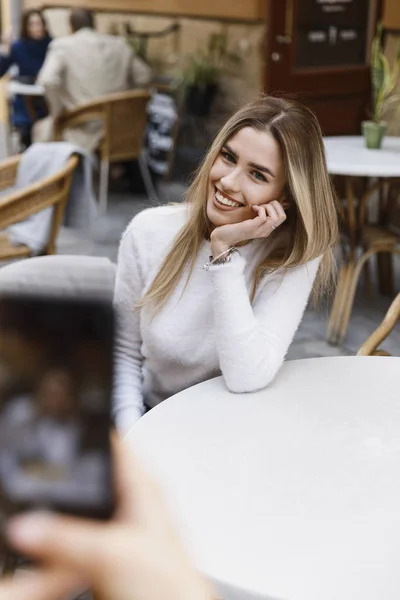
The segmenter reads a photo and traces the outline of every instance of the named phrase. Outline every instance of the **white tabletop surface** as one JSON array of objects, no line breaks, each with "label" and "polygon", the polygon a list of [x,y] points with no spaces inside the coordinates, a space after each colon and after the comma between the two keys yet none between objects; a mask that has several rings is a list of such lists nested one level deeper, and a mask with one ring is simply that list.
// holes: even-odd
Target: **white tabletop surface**
[{"label": "white tabletop surface", "polygon": [[246,395],[229,394],[220,378],[195,386],[166,401],[145,415],[127,436],[127,440],[162,483],[186,540],[200,568],[219,583],[219,590],[224,600],[399,600],[400,591],[400,358],[378,357],[342,357],[300,360],[285,363],[273,384],[263,391]]},{"label": "white tabletop surface", "polygon": [[378,150],[371,150],[366,148],[363,136],[334,136],[324,138],[329,173],[339,175],[377,177],[400,177],[400,137],[394,137],[386,136],[383,141],[382,148]]},{"label": "white tabletop surface", "polygon": [[44,94],[44,89],[41,85],[35,84],[26,84],[11,80],[7,85],[7,91],[9,95],[16,95],[43,96]]}]

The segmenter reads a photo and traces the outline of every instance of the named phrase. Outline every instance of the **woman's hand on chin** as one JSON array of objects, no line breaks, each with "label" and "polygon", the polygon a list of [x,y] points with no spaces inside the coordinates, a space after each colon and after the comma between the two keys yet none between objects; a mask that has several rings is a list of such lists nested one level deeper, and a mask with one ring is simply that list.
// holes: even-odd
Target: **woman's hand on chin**
[{"label": "woman's hand on chin", "polygon": [[214,258],[231,248],[248,241],[259,238],[266,238],[286,220],[285,210],[279,201],[275,200],[265,205],[257,205],[251,206],[255,213],[255,217],[238,223],[225,225],[215,228],[212,233],[210,238],[211,244],[211,251]]}]

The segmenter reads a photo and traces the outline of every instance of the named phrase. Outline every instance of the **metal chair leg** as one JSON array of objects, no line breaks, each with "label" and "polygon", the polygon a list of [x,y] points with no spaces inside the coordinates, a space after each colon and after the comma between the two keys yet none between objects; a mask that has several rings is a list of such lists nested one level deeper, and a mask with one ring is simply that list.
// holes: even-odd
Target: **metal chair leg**
[{"label": "metal chair leg", "polygon": [[109,170],[110,164],[108,160],[102,160],[100,168],[100,185],[99,200],[100,208],[102,212],[107,212],[108,194]]},{"label": "metal chair leg", "polygon": [[154,186],[148,166],[146,154],[143,151],[138,158],[138,162],[141,173],[146,190],[146,192],[150,200],[154,200],[158,202],[159,201],[158,194]]}]

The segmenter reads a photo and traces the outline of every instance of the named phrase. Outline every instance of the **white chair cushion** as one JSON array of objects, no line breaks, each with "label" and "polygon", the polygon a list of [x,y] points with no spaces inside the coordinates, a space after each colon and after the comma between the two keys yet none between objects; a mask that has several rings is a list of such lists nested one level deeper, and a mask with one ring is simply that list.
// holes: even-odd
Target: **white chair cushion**
[{"label": "white chair cushion", "polygon": [[54,255],[26,259],[8,264],[0,269],[0,294],[19,293],[28,293],[38,295],[61,294],[66,297],[80,298],[97,297],[108,300],[112,300],[116,267],[108,258],[79,255]]}]

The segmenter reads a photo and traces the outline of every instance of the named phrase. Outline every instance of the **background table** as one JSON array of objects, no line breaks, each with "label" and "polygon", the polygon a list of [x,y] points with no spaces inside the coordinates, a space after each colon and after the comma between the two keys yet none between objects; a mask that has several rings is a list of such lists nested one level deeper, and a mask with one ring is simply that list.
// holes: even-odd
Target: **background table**
[{"label": "background table", "polygon": [[16,95],[31,96],[39,97],[44,95],[44,89],[42,85],[36,84],[26,84],[16,81],[12,80],[7,83],[7,93],[12,96]]},{"label": "background table", "polygon": [[[381,179],[400,178],[400,137],[384,137],[381,150],[370,150],[365,147],[364,137],[360,136],[336,136],[324,138],[328,170],[331,175],[339,175],[345,177],[346,205],[344,214],[349,237],[350,255],[354,254],[356,249],[364,219],[367,203],[373,193],[381,187]],[[367,179],[364,193],[357,200],[354,188],[354,180],[357,176]]]},{"label": "background table", "polygon": [[[47,106],[45,98],[45,91],[42,85],[34,84],[27,84],[14,80],[7,81],[6,91],[10,101],[15,95],[19,95],[23,97],[26,110],[32,123],[34,123],[44,115],[47,111]],[[8,135],[8,155],[12,154],[12,144],[9,130]]]},{"label": "background table", "polygon": [[274,383],[266,389],[250,395],[234,395],[227,391],[221,378],[200,384],[169,399],[145,415],[128,435],[127,440],[161,481],[174,508],[182,531],[201,569],[215,580],[223,600],[378,600],[397,600],[400,596],[400,358],[346,357],[302,360],[285,363]]},{"label": "background table", "polygon": [[[328,327],[327,338],[330,343],[335,344],[342,342],[346,332],[348,319],[343,316],[348,308],[346,298],[350,296],[348,289],[352,287],[352,279],[359,251],[363,249],[363,231],[368,218],[369,201],[374,194],[379,194],[378,213],[374,222],[385,227],[390,219],[390,197],[395,191],[394,185],[398,185],[400,174],[400,137],[385,137],[380,150],[367,150],[363,136],[338,136],[324,138],[328,170],[331,175],[344,177],[344,196],[342,206],[342,263],[339,274],[335,298],[332,308]],[[381,251],[376,255],[379,292],[393,299],[395,291],[392,255]],[[371,282],[368,268],[364,269],[366,287],[371,291]]]},{"label": "background table", "polygon": [[378,178],[385,177],[400,177],[400,137],[392,137],[388,136],[384,138],[381,150],[370,150],[365,147],[364,137],[360,136],[334,136],[324,138],[324,142],[326,153],[328,170],[330,174],[336,175],[351,176],[374,177]]}]

